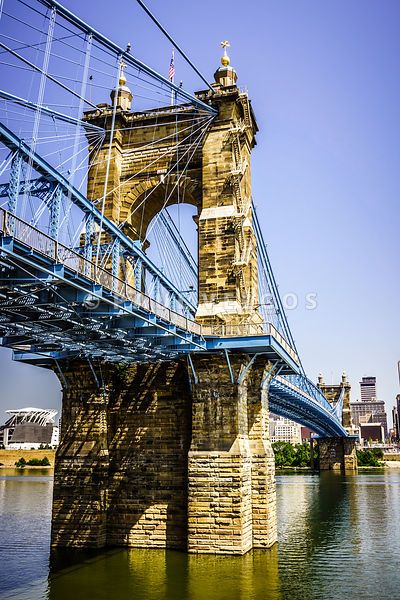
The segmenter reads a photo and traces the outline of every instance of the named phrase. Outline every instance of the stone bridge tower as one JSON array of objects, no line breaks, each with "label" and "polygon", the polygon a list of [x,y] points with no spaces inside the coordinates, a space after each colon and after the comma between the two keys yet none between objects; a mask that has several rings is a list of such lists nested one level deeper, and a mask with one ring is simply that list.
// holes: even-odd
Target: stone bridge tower
[{"label": "stone bridge tower", "polygon": [[[327,438],[318,440],[319,450],[320,455],[319,460],[320,470],[339,470],[353,472],[357,470],[357,459],[355,447],[355,442],[353,438]],[[353,433],[351,418],[350,398],[351,386],[348,380],[345,372],[343,372],[340,384],[329,384],[325,383],[321,372],[318,378],[318,386],[330,403],[335,405],[343,393],[342,424],[349,434]]]},{"label": "stone bridge tower", "polygon": [[[252,220],[250,159],[258,129],[247,93],[240,91],[236,84],[237,74],[229,64],[229,57],[224,53],[221,66],[215,73],[214,91],[197,92],[198,97],[218,109],[218,115],[210,125],[200,110],[197,121],[188,126],[188,121],[193,112],[193,106],[170,106],[144,112],[131,112],[132,95],[122,72],[118,91],[112,90],[111,98],[117,106],[105,205],[105,215],[123,227],[125,233],[146,247],[146,234],[151,221],[163,208],[182,202],[194,205],[197,209],[199,282],[199,301],[196,319],[201,322],[238,324],[245,322],[259,323],[261,319],[257,311],[258,300],[257,252]],[[103,197],[109,151],[109,134],[99,152],[91,152],[92,162],[89,166],[88,199],[96,200]],[[99,104],[99,110],[85,113],[86,121],[111,130],[113,106]],[[202,130],[205,132],[197,146],[192,148]],[[185,170],[176,165],[177,157]],[[153,134],[156,125],[157,137]]]},{"label": "stone bridge tower", "polygon": [[[63,364],[63,386],[62,441],[57,453],[54,490],[52,546],[81,546],[101,547],[107,545],[179,548],[194,552],[243,554],[253,547],[270,547],[276,540],[274,457],[269,439],[267,387],[273,367],[263,355],[253,360],[245,353],[219,353],[194,355],[191,369],[184,360],[116,367],[102,363],[96,376],[88,362],[78,361]],[[187,120],[193,108],[181,104],[144,112],[131,112],[132,94],[122,72],[118,88],[111,95],[116,112],[114,138],[107,137],[88,170],[88,197],[94,201],[101,198],[108,177],[105,215],[121,226],[128,235],[146,248],[146,234],[153,217],[164,207],[183,199],[197,208],[199,276],[199,301],[196,319],[202,323],[232,326],[251,322],[257,330],[261,320],[258,308],[257,250],[252,221],[250,158],[257,128],[248,95],[236,86],[237,76],[225,51],[212,90],[199,92],[198,97],[216,107],[218,114],[210,124],[201,113],[188,133]],[[99,104],[99,110],[85,113],[85,119],[110,131],[113,107]],[[189,157],[184,176],[175,165],[177,155],[171,156],[171,140],[180,141],[178,155]],[[204,127],[201,142],[193,149],[194,129]],[[142,285],[133,269],[129,275],[136,286]],[[108,176],[106,171],[108,155],[111,159]],[[151,133],[157,124],[157,140]]]}]

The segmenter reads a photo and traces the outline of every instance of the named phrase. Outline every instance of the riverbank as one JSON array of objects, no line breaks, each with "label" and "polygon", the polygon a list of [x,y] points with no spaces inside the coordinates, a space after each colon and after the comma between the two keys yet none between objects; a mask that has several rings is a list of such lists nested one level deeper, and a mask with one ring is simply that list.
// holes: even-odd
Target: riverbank
[{"label": "riverbank", "polygon": [[309,467],[287,466],[280,466],[275,468],[276,473],[278,474],[286,472],[300,473],[318,473],[318,471]]},{"label": "riverbank", "polygon": [[[283,467],[276,467],[276,474],[294,473],[303,474],[317,474],[320,472],[316,469],[312,469],[309,467],[301,467],[285,466]],[[383,468],[394,469],[400,469],[400,460],[393,460],[395,459],[386,460],[385,458],[379,466],[359,465],[357,470],[363,471],[363,470],[367,471],[373,469],[382,470]]]},{"label": "riverbank", "polygon": [[384,462],[385,466],[391,469],[400,469],[400,460],[396,460],[392,459],[388,460],[385,458]]},{"label": "riverbank", "polygon": [[[55,449],[39,449],[37,450],[0,450],[0,468],[15,468],[15,464],[20,458],[24,458],[26,462],[32,459],[38,459],[42,460],[46,456],[51,464],[48,467],[38,466],[37,467],[29,466],[29,469],[41,469],[46,468],[50,470],[54,470],[55,453]],[[319,472],[308,467],[301,467],[286,466],[282,467],[277,467],[276,470],[277,474],[287,472],[312,474],[317,472]],[[400,469],[400,461],[397,456],[395,457],[385,455],[382,466],[376,468],[386,467],[390,469]],[[365,469],[371,469],[371,467],[366,466]],[[363,467],[359,467],[361,470]]]},{"label": "riverbank", "polygon": [[15,464],[19,459],[24,458],[26,462],[27,462],[33,459],[37,459],[41,460],[47,457],[50,463],[50,465],[46,467],[42,466],[29,466],[29,469],[45,469],[54,470],[55,453],[54,449],[23,450],[12,450],[0,450],[0,469],[11,468],[15,468]]}]

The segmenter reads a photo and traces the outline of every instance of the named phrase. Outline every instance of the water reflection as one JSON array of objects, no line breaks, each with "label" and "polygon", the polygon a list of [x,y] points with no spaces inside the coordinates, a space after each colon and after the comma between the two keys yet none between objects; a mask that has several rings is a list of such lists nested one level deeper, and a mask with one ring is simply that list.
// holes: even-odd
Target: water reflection
[{"label": "water reflection", "polygon": [[281,598],[278,567],[278,549],[276,545],[271,551],[255,551],[242,557],[188,555],[175,551],[169,551],[137,549],[121,550],[107,553],[56,573],[49,577],[47,599],[52,600],[65,600],[76,597],[89,598],[94,595],[98,598],[169,600],[183,599],[194,600],[246,600],[262,598],[266,600],[277,600]]},{"label": "water reflection", "polygon": [[[48,568],[48,551],[50,540],[50,516],[52,496],[52,479],[45,475],[47,470],[35,470],[32,478],[26,472],[14,469],[2,469],[0,477],[0,593],[12,590],[46,575]],[[4,472],[16,475],[11,477],[5,477]]]},{"label": "water reflection", "polygon": [[319,600],[338,600],[349,595],[371,599],[399,597],[400,575],[398,568],[400,557],[400,542],[398,534],[400,530],[399,495],[400,474],[381,471],[382,473],[343,476],[339,474],[325,473],[320,476],[281,478],[279,484],[287,489],[280,489],[281,502],[279,520],[279,570],[283,597]]},{"label": "water reflection", "polygon": [[344,476],[327,473],[320,477],[311,475],[279,476],[277,488],[278,500],[279,544],[269,551],[254,551],[242,557],[187,555],[179,552],[138,549],[116,550],[98,554],[76,553],[60,553],[52,556],[50,573],[48,569],[48,549],[51,497],[51,481],[47,478],[32,480],[24,476],[0,481],[0,505],[3,525],[0,530],[0,557],[10,574],[0,574],[0,597],[22,600],[65,600],[85,598],[131,600],[338,600],[349,595],[373,600],[399,597],[400,525],[399,503],[400,473],[375,473],[368,475]]}]

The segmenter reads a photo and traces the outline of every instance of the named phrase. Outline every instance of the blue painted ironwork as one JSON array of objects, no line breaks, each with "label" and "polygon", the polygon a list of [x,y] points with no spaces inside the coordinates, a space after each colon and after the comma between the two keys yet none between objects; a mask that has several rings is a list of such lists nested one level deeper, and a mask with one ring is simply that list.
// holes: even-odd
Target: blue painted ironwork
[{"label": "blue painted ironwork", "polygon": [[7,192],[9,200],[8,203],[8,208],[11,213],[15,214],[16,212],[17,203],[20,192],[20,185],[21,175],[23,160],[23,154],[17,150],[12,160],[8,187]]},{"label": "blue painted ironwork", "polygon": [[[63,358],[83,356],[117,362],[168,360],[196,352],[245,352],[251,357],[261,354],[286,376],[275,376],[269,383],[270,408],[276,413],[296,420],[308,426],[321,435],[347,435],[340,422],[336,409],[329,404],[319,389],[302,375],[295,353],[271,325],[268,334],[242,330],[247,335],[238,335],[226,331],[224,336],[212,327],[204,327],[172,311],[119,280],[114,284],[112,274],[100,269],[96,270],[97,281],[93,280],[93,262],[89,276],[83,263],[85,259],[15,216],[16,225],[15,234],[11,237],[7,224],[9,213],[0,208],[0,250],[3,266],[11,268],[3,281],[7,283],[7,298],[0,301],[0,343],[14,350],[16,359],[37,364],[47,364]],[[40,296],[35,292],[39,283],[42,289]],[[18,285],[19,281],[25,282],[23,288]],[[62,264],[63,255],[68,259]]]},{"label": "blue painted ironwork", "polygon": [[234,384],[235,383],[235,379],[231,363],[228,351],[225,347],[224,351],[225,357],[229,371],[231,382],[232,383]]},{"label": "blue painted ironwork", "polygon": [[50,216],[49,235],[55,239],[58,239],[59,228],[60,218],[61,202],[63,194],[63,190],[61,185],[56,185],[52,197],[50,205]]},{"label": "blue painted ironwork", "polygon": [[49,108],[45,106],[39,106],[38,104],[0,89],[0,98],[4,99],[29,110],[36,111],[40,109],[41,113],[59,121],[82,127],[84,130],[102,134],[104,133],[104,129],[101,127],[73,117]]},{"label": "blue painted ironwork", "polygon": [[[120,241],[117,237],[113,242],[112,253],[112,274],[115,281],[118,277],[119,275],[120,257]],[[116,285],[114,281],[113,284],[113,290],[115,290],[116,289]]]},{"label": "blue painted ironwork", "polygon": [[94,40],[98,41],[103,47],[111,51],[116,55],[122,57],[125,63],[134,67],[140,71],[150,76],[155,80],[161,83],[168,89],[176,93],[178,97],[184,99],[192,105],[205,111],[211,114],[217,114],[216,109],[200,100],[195,96],[187,92],[164,77],[137,59],[131,54],[94,29],[55,0],[41,0],[42,3],[50,8],[56,8],[59,15],[60,15],[79,29],[87,34],[91,34]]},{"label": "blue painted ironwork", "polygon": [[121,251],[141,259],[147,270],[152,276],[158,276],[162,285],[167,291],[175,293],[181,304],[188,312],[188,314],[195,314],[195,307],[186,296],[179,291],[176,287],[145,254],[141,249],[139,244],[137,244],[129,238],[119,229],[117,225],[105,217],[94,205],[94,204],[70,184],[68,180],[48,163],[12,132],[0,122],[0,140],[4,142],[10,149],[15,150],[19,149],[21,153],[26,161],[30,160],[37,171],[51,181],[58,183],[63,189],[64,194],[68,195],[75,204],[86,213],[92,214],[95,222],[102,225],[102,229],[113,237],[120,240],[121,247]]},{"label": "blue painted ironwork", "polygon": [[153,293],[154,297],[157,302],[160,300],[160,281],[158,277],[156,276],[154,276],[153,281]]},{"label": "blue painted ironwork", "polygon": [[[13,349],[16,360],[46,365],[71,357],[97,358],[111,362],[156,361],[186,357],[197,382],[192,356],[198,352],[221,353],[226,357],[232,380],[235,384],[230,354],[238,351],[249,355],[249,361],[236,382],[240,384],[257,357],[261,355],[273,365],[262,383],[269,388],[270,409],[277,414],[291,418],[308,426],[321,435],[347,436],[341,422],[344,390],[335,406],[330,405],[319,388],[306,377],[288,324],[255,211],[254,222],[261,261],[271,291],[281,335],[270,323],[233,326],[230,331],[226,326],[202,326],[191,318],[195,313],[195,307],[184,291],[180,290],[144,253],[140,242],[131,240],[66,178],[35,151],[36,134],[31,147],[0,123],[0,139],[14,154],[8,183],[0,184],[0,196],[8,196],[10,212],[0,209],[0,281],[2,292],[0,299],[0,345]],[[87,36],[89,48],[94,40],[110,54],[152,78],[198,111],[216,115],[216,109],[166,79],[100,34],[54,0],[39,0],[51,10],[52,27],[58,14]],[[77,251],[58,242],[61,198],[65,196],[85,214],[84,245]],[[87,135],[105,136],[103,129],[43,106],[43,102],[33,103],[0,90],[0,98],[36,112],[35,131],[38,127],[40,113],[76,127],[72,165],[76,165],[77,133],[82,126]],[[38,196],[50,209],[49,236],[34,225],[41,220],[35,217],[32,225],[16,215],[18,198],[21,193]],[[40,74],[43,83],[46,77],[81,100],[78,115],[82,114],[84,101],[100,113],[106,105],[97,106],[84,99],[84,91],[79,94],[49,75],[45,63],[42,69],[0,42],[1,46]],[[190,258],[182,238],[164,214],[162,219],[192,275],[197,276],[197,267]],[[129,277],[120,280],[121,255],[134,266],[134,287],[129,284]],[[37,179],[24,181],[21,174],[25,162],[40,175]],[[93,246],[95,238],[107,266],[109,271],[93,260]],[[153,298],[145,294],[145,283],[154,282]],[[89,59],[86,51],[84,82],[88,71]],[[160,298],[167,298],[169,306],[161,305]],[[154,18],[142,2],[138,0],[145,10]],[[38,98],[43,100],[43,86]],[[47,59],[51,47],[48,39]]]},{"label": "blue painted ironwork", "polygon": [[345,387],[343,386],[339,397],[334,406],[334,412],[339,421],[342,421],[343,407],[344,397],[345,391]]},{"label": "blue painted ironwork", "polygon": [[170,296],[170,306],[171,310],[175,311],[176,309],[176,298],[175,294],[171,293]]},{"label": "blue painted ironwork", "polygon": [[347,437],[347,433],[337,416],[334,409],[322,394],[313,396],[308,393],[308,382],[304,381],[303,376],[297,380],[299,385],[290,382],[290,378],[278,376],[271,381],[269,388],[269,404],[270,410],[276,414],[296,421],[310,428],[319,435],[328,437],[332,436]]},{"label": "blue painted ironwork", "polygon": [[140,290],[141,292],[143,285],[143,262],[141,258],[137,257],[136,262],[134,267],[134,271],[135,285],[136,289]]},{"label": "blue painted ironwork", "polygon": [[[26,181],[24,180],[20,181],[19,190],[19,196],[25,193],[36,196],[40,198],[44,198],[54,189],[54,185],[49,181],[43,177],[39,178]],[[11,176],[8,182],[0,184],[0,197],[9,197],[10,193],[11,180]],[[16,212],[10,210],[10,212]]]},{"label": "blue painted ironwork", "polygon": [[85,230],[84,249],[83,254],[86,261],[91,262],[93,253],[93,244],[94,222],[94,217],[92,213],[86,214],[85,225]]}]

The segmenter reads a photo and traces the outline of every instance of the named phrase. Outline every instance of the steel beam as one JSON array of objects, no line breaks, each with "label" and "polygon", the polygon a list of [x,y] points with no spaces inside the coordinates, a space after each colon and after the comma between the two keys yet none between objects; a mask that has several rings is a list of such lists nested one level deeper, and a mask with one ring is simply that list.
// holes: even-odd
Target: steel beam
[{"label": "steel beam", "polygon": [[121,56],[126,64],[131,66],[148,75],[160,83],[164,85],[170,90],[175,92],[179,96],[185,99],[191,104],[211,114],[217,115],[216,109],[209,105],[203,102],[193,95],[185,91],[149,67],[144,63],[135,58],[128,52],[97,31],[88,24],[78,17],[55,0],[40,0],[42,4],[50,8],[56,8],[58,14],[79,29],[87,34],[91,34],[94,40],[95,40],[110,50],[117,56]]},{"label": "steel beam", "polygon": [[49,236],[57,240],[58,239],[60,218],[61,202],[63,194],[62,186],[58,184],[55,189],[51,199],[50,208],[50,217]]},{"label": "steel beam", "polygon": [[148,257],[141,249],[138,244],[122,233],[118,226],[107,218],[95,207],[93,203],[84,196],[75,187],[70,184],[68,180],[49,164],[48,162],[35,152],[2,123],[0,123],[0,138],[7,146],[13,150],[19,150],[27,160],[31,161],[35,169],[50,180],[61,185],[65,194],[69,196],[74,203],[86,213],[92,214],[95,222],[102,225],[103,229],[113,237],[120,240],[121,248],[126,251],[141,259],[147,270],[154,276],[158,276],[163,285],[167,290],[176,294],[183,306],[187,308],[191,314],[195,314],[196,308],[176,287]]}]

